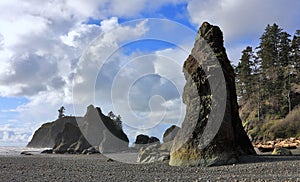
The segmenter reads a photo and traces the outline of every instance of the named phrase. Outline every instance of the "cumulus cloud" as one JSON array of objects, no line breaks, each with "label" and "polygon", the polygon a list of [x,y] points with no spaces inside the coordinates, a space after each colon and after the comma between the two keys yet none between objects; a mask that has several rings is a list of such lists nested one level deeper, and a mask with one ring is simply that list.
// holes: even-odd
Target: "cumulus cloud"
[{"label": "cumulus cloud", "polygon": [[[116,48],[120,42],[143,34],[145,26],[141,24],[136,27],[123,27],[118,23],[118,19],[113,17],[108,19],[115,13],[105,11],[108,1],[91,0],[87,1],[39,1],[35,0],[25,1],[11,0],[13,1],[1,1],[0,4],[1,11],[0,16],[1,25],[0,30],[0,96],[5,97],[25,97],[30,101],[16,108],[19,113],[16,117],[20,122],[13,127],[26,127],[27,130],[33,132],[42,122],[54,120],[58,107],[64,105],[68,108],[68,112],[72,114],[77,114],[72,112],[72,85],[76,68],[80,67],[79,57],[93,39],[102,33],[101,41],[105,44],[111,46],[109,49],[102,49],[102,55],[109,55],[111,48]],[[91,19],[100,19],[100,25],[86,24]],[[113,28],[118,32],[114,35],[109,32]],[[138,13],[141,9],[136,10],[132,9],[132,12]],[[114,11],[118,11],[117,7]],[[48,106],[45,108],[40,106]]]},{"label": "cumulus cloud", "polygon": [[[121,115],[124,125],[124,129],[131,139],[135,137],[137,133],[150,133],[153,135],[160,127],[173,124],[181,125],[185,114],[185,107],[181,100],[181,96],[184,84],[184,79],[182,71],[182,65],[188,54],[189,53],[177,47],[156,51],[153,53],[147,53],[139,52],[129,56],[123,55],[117,58],[113,58],[106,63],[98,74],[98,78],[96,83],[95,100],[98,105],[103,106],[102,110],[108,108]],[[120,61],[124,62],[121,65]]]},{"label": "cumulus cloud", "polygon": [[26,133],[18,133],[6,131],[2,131],[4,132],[0,132],[2,133],[2,137],[0,141],[1,142],[17,142],[24,143],[28,142],[28,133],[24,134]]},{"label": "cumulus cloud", "polygon": [[229,57],[235,64],[239,60],[242,50],[246,47],[241,47],[246,43],[249,45],[257,46],[259,39],[267,24],[271,24],[276,23],[285,30],[293,34],[295,30],[299,28],[299,25],[295,21],[300,18],[300,12],[298,7],[300,7],[300,1],[296,0],[287,1],[279,0],[267,0],[263,1],[257,0],[245,1],[247,0],[205,0],[201,1],[195,0],[189,0],[187,8],[190,16],[191,22],[199,26],[205,21],[218,25],[224,31],[225,43],[229,53]]},{"label": "cumulus cloud", "polygon": [[4,124],[0,129],[0,144],[5,145],[12,145],[17,143],[18,144],[23,144],[23,145],[27,143],[30,135],[32,133],[24,128],[17,128],[13,127],[9,124]]},{"label": "cumulus cloud", "polygon": [[300,2],[297,0],[292,0],[288,2],[279,0],[267,0],[263,1],[255,0],[251,1],[239,0],[204,0],[206,1],[191,0],[188,4],[188,10],[190,14],[192,22],[193,22],[199,25],[204,21],[208,21],[214,24],[219,25],[223,29],[228,40],[239,39],[242,37],[254,35],[259,35],[264,29],[267,24],[277,23],[284,28],[293,31],[298,28],[294,21],[296,17],[299,17],[300,13],[298,7],[300,6]]},{"label": "cumulus cloud", "polygon": [[158,1],[140,0],[129,0],[125,1],[121,0],[102,0],[101,2],[102,6],[100,6],[99,12],[103,12],[101,14],[102,16],[109,15],[121,17],[140,17],[143,11],[144,12],[153,12],[163,6],[167,4],[177,4],[186,2],[188,0],[162,0]]}]

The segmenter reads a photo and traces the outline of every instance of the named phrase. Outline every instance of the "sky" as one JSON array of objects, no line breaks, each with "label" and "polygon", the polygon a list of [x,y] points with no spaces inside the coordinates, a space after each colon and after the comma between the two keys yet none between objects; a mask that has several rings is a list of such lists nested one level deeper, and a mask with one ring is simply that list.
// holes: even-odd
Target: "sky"
[{"label": "sky", "polygon": [[25,146],[32,136],[34,131],[43,123],[53,121],[57,118],[59,108],[63,105],[66,109],[65,115],[82,116],[86,111],[86,107],[90,104],[100,107],[105,115],[110,111],[121,115],[125,131],[132,142],[137,134],[143,133],[160,138],[167,127],[173,124],[180,126],[186,113],[181,97],[185,82],[182,70],[182,65],[192,49],[197,30],[203,21],[207,21],[220,27],[224,33],[225,45],[229,59],[236,65],[241,55],[241,51],[248,45],[256,47],[266,25],[276,23],[291,35],[300,27],[300,0],[250,0],[163,0],[157,1],[135,0],[62,0],[0,0],[0,146]]}]

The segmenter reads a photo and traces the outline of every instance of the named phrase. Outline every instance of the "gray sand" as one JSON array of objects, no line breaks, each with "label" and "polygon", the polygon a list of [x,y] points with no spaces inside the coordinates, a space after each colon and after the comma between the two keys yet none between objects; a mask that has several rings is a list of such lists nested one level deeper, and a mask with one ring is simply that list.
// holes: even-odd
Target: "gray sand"
[{"label": "gray sand", "polygon": [[[116,161],[108,162],[106,157],[99,155],[50,155],[15,156],[4,156],[0,157],[0,181],[196,181],[211,180],[232,181],[236,180],[241,181],[300,181],[300,156],[254,156],[242,158],[240,164],[224,166],[204,168],[198,167],[171,167],[166,164],[158,163],[146,164],[142,165],[138,164],[131,164],[121,163]],[[119,158],[122,155],[118,154]]]}]

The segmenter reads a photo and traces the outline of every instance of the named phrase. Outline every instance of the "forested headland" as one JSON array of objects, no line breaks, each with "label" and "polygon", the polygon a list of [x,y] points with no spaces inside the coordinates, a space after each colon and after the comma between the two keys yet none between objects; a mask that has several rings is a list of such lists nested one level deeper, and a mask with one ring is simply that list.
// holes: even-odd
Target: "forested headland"
[{"label": "forested headland", "polygon": [[259,141],[279,138],[296,137],[300,137],[300,30],[296,30],[294,35],[290,35],[276,24],[271,25],[267,25],[260,39],[259,45],[255,48],[248,46],[242,51],[242,55],[239,62],[235,67],[237,92],[240,108],[240,114],[245,128],[248,134],[253,141]]}]

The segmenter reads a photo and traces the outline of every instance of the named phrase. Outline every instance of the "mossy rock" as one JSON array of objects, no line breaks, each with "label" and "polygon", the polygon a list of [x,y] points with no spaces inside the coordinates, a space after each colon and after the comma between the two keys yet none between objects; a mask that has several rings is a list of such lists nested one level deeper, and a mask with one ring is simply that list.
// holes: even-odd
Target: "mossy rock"
[{"label": "mossy rock", "polygon": [[272,155],[277,155],[288,156],[293,155],[291,151],[289,149],[283,148],[275,148],[272,153]]}]

